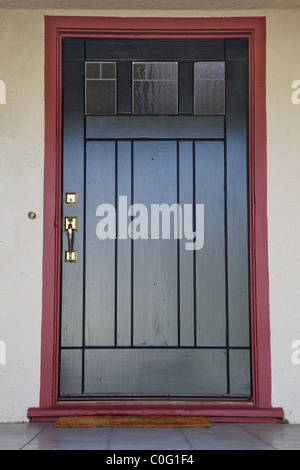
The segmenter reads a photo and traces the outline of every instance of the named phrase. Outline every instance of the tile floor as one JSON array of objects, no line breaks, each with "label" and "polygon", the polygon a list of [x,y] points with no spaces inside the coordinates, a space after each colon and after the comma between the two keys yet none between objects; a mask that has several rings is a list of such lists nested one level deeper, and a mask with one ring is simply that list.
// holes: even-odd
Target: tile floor
[{"label": "tile floor", "polygon": [[149,428],[142,429],[136,428],[108,428],[68,429],[54,428],[52,423],[11,423],[7,424],[0,424],[0,450],[105,450],[109,451],[120,450],[172,450],[176,451],[209,450],[300,450],[300,425],[282,424],[271,424],[241,423],[237,424],[225,423],[213,423],[210,429],[179,428],[173,429],[163,428],[159,429]]}]

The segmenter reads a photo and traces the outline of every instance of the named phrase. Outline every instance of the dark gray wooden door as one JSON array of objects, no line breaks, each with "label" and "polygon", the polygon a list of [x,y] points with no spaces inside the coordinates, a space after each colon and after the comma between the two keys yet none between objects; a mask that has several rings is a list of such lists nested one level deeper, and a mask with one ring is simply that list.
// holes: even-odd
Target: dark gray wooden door
[{"label": "dark gray wooden door", "polygon": [[[72,234],[72,247],[68,243],[68,230],[62,233],[60,375],[60,399],[84,398],[171,397],[251,399],[248,238],[247,136],[248,88],[248,41],[135,41],[65,40],[63,47],[63,227],[69,228],[64,218],[77,218],[77,228]],[[66,261],[65,252],[76,251],[73,262]]]}]

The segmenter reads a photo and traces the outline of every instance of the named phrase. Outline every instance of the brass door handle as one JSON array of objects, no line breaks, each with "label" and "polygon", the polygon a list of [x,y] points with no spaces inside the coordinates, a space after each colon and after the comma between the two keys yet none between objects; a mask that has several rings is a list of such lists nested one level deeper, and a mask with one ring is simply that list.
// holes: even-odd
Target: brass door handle
[{"label": "brass door handle", "polygon": [[73,249],[72,251],[73,239],[73,228],[71,223],[69,223],[67,231],[68,233],[68,241],[69,253],[72,253]]},{"label": "brass door handle", "polygon": [[77,251],[73,251],[73,232],[78,230],[77,229],[77,217],[65,217],[64,220],[64,229],[67,233],[68,239],[68,251],[65,251],[65,262],[77,262]]}]

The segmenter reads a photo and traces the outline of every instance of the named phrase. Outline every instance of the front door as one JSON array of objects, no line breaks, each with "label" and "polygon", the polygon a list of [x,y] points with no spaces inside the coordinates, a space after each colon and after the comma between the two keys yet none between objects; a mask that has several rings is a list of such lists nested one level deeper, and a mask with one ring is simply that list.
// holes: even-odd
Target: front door
[{"label": "front door", "polygon": [[162,40],[68,40],[63,41],[63,113],[62,226],[60,373],[59,400],[89,399],[170,399],[207,398],[251,400],[251,374],[248,237],[248,157],[247,153],[248,99],[248,44],[246,40],[192,41]]}]

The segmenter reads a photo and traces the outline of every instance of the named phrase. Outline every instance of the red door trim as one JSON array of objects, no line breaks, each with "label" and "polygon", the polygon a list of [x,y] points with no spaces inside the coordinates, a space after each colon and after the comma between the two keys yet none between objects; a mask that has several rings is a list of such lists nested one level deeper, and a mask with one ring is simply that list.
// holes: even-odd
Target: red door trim
[{"label": "red door trim", "polygon": [[[61,414],[130,413],[168,413],[203,414],[215,421],[272,420],[283,417],[282,410],[271,406],[271,368],[269,306],[267,213],[267,172],[266,131],[266,23],[264,17],[207,18],[130,18],[45,16],[45,146],[43,288],[40,407],[28,409],[28,416],[34,420],[52,420]],[[61,49],[62,39],[67,37],[120,38],[205,38],[210,39],[249,38],[249,79],[250,87],[249,110],[249,187],[250,209],[249,214],[250,236],[250,276],[253,388],[253,403],[242,404],[201,402],[189,404],[183,402],[170,405],[164,402],[154,404],[146,403],[122,403],[72,404],[58,403],[58,368],[60,276],[61,198]]]}]

